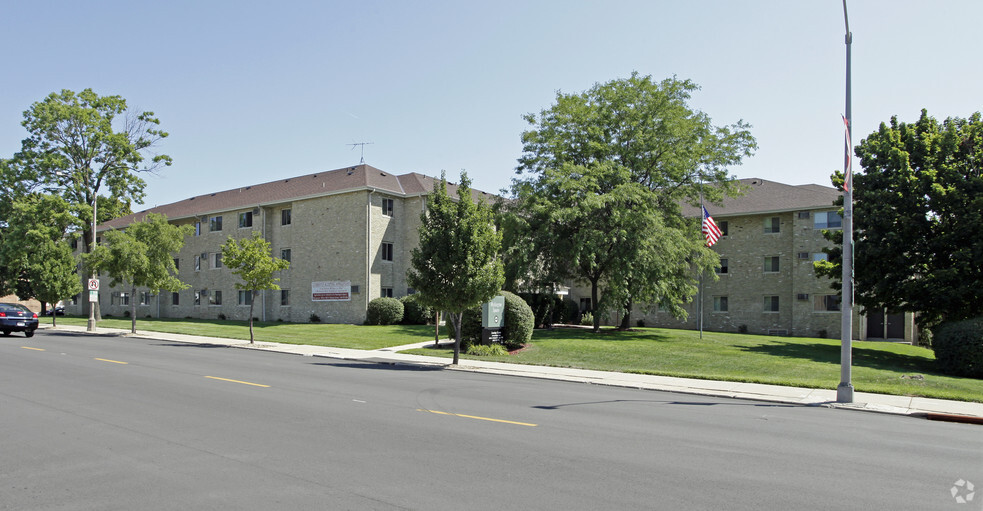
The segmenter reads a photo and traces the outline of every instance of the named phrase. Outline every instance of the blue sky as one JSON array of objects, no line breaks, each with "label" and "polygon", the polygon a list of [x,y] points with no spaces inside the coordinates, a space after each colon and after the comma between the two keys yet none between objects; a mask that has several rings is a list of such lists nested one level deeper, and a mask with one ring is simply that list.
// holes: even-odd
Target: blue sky
[{"label": "blue sky", "polygon": [[[0,50],[6,76],[0,84],[0,156],[9,157],[27,134],[20,125],[23,110],[55,90],[92,88],[101,95],[121,94],[132,107],[155,112],[170,135],[158,148],[174,158],[174,165],[148,180],[144,209],[199,194],[356,164],[361,154],[347,144],[365,141],[365,162],[392,173],[418,172],[437,176],[443,169],[454,182],[465,168],[478,188],[493,192],[509,186],[521,149],[522,115],[550,107],[557,91],[580,92],[596,83],[629,76],[634,71],[660,79],[671,76],[691,79],[703,87],[690,102],[721,126],[745,119],[760,144],[756,155],[730,171],[738,177],[759,177],[791,184],[829,184],[829,173],[842,167],[845,47],[841,0],[777,1],[541,1],[449,2],[425,1],[265,2],[234,1],[42,1],[5,3],[0,21]],[[919,1],[853,0],[848,3],[853,42],[853,110],[855,143],[893,115],[912,122],[924,107],[935,117],[966,116],[981,109],[983,86],[979,31],[983,2],[972,0]]]}]

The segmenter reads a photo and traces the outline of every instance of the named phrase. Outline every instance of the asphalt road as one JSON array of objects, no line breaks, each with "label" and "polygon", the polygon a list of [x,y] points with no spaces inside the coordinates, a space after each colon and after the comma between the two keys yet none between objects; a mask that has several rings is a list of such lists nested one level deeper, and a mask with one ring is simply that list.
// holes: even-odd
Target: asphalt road
[{"label": "asphalt road", "polygon": [[815,509],[983,509],[983,491],[962,505],[951,494],[955,482],[958,498],[969,499],[967,482],[983,490],[983,427],[846,410],[781,405],[444,370],[356,362],[148,340],[39,331],[34,338],[0,337],[0,510],[293,509],[704,509],[708,510]]}]

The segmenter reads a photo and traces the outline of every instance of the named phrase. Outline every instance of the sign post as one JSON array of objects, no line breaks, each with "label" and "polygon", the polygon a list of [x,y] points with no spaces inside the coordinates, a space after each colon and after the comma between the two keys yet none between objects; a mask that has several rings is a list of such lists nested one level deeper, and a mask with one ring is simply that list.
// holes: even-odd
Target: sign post
[{"label": "sign post", "polygon": [[503,337],[504,318],[505,308],[505,297],[500,295],[493,298],[489,302],[482,304],[482,337],[481,341],[483,345],[490,345],[494,343],[503,343]]}]

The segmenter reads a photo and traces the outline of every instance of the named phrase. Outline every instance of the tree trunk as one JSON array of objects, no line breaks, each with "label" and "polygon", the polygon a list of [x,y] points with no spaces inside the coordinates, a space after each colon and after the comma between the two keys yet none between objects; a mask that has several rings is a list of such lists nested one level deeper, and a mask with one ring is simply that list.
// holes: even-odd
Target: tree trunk
[{"label": "tree trunk", "polygon": [[439,330],[440,312],[438,309],[435,313],[435,348],[439,347]]},{"label": "tree trunk", "polygon": [[250,303],[249,316],[249,324],[250,340],[250,344],[254,344],[253,323],[253,311],[255,295],[253,291],[250,291],[251,295]]},{"label": "tree trunk", "polygon": [[136,286],[131,287],[130,302],[131,326],[131,333],[136,335],[136,301],[137,297],[136,292]]},{"label": "tree trunk", "polygon": [[598,279],[591,280],[591,296],[592,300],[591,307],[591,313],[593,317],[593,333],[598,333],[600,328],[600,319],[599,314],[596,313],[597,309],[598,291],[598,281]]},{"label": "tree trunk", "polygon": [[630,318],[632,307],[632,301],[628,300],[627,304],[625,306],[624,313],[619,330],[626,331],[630,329]]},{"label": "tree trunk", "polygon": [[455,330],[455,335],[452,364],[457,365],[459,361],[459,357],[461,342],[461,325],[463,318],[463,312],[459,313],[453,314],[450,316],[456,321],[453,321]]}]

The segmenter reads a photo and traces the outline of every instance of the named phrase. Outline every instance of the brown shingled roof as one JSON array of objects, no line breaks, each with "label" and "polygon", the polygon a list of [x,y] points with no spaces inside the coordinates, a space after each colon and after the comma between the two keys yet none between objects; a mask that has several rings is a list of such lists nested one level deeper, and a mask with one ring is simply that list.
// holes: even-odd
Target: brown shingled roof
[{"label": "brown shingled roof", "polygon": [[[736,215],[830,208],[841,193],[834,188],[814,184],[800,185],[789,185],[757,178],[739,179],[746,192],[743,196],[725,198],[722,205],[706,205],[712,216],[716,218]],[[683,210],[685,216],[700,216],[699,207],[685,206]]]},{"label": "brown shingled roof", "polygon": [[[220,212],[251,207],[272,205],[302,199],[361,190],[375,190],[403,197],[426,195],[432,192],[435,179],[418,173],[410,173],[397,176],[365,164],[321,172],[196,196],[180,201],[160,206],[108,221],[99,226],[99,230],[110,228],[120,228],[141,220],[149,213],[164,214],[171,220],[195,217]],[[474,200],[488,201],[492,196],[482,191],[472,190]],[[456,186],[448,184],[448,194],[456,195]]]}]

